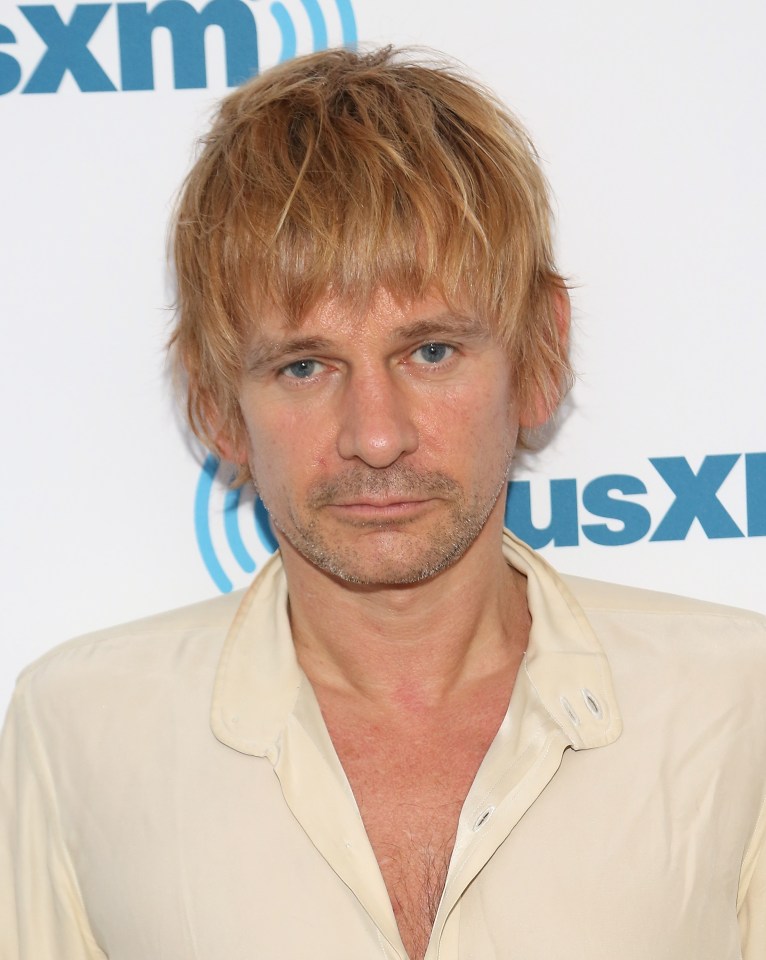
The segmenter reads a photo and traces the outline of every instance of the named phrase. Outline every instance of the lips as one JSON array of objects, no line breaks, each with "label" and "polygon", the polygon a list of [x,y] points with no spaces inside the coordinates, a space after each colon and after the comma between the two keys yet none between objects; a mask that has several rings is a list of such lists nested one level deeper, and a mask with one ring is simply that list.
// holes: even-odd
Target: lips
[{"label": "lips", "polygon": [[358,500],[337,502],[331,505],[341,507],[352,507],[385,508],[390,507],[403,506],[425,502],[425,498],[397,497],[394,497],[383,500],[378,500],[367,498]]},{"label": "lips", "polygon": [[346,501],[327,504],[326,507],[339,518],[351,522],[355,521],[367,524],[375,524],[395,522],[403,522],[414,519],[422,514],[435,501],[431,498],[425,499],[408,499],[395,498],[382,501],[378,500]]},{"label": "lips", "polygon": [[406,465],[395,465],[385,470],[375,471],[359,467],[331,480],[325,480],[315,485],[310,492],[309,504],[312,508],[331,507],[355,509],[382,510],[413,507],[433,499],[455,499],[461,492],[458,484],[451,478],[439,472],[419,472]]}]

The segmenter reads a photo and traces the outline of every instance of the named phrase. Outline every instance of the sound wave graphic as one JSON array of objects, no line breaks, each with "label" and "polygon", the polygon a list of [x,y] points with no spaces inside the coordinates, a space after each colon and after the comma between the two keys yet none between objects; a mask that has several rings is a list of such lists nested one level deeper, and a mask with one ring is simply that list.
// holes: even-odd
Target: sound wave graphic
[{"label": "sound wave graphic", "polygon": [[222,466],[218,458],[211,454],[204,462],[197,485],[194,504],[194,520],[196,540],[203,561],[209,574],[220,591],[226,594],[233,589],[233,580],[226,571],[225,565],[230,568],[232,561],[244,573],[251,574],[277,547],[266,510],[260,498],[254,497],[251,490],[227,488],[230,477],[219,476]]},{"label": "sound wave graphic", "polygon": [[[298,33],[294,19],[285,3],[276,0],[268,7],[281,33],[281,48],[278,58],[278,62],[283,62],[296,56],[298,49]],[[311,50],[316,51],[327,49],[330,43],[327,21],[318,0],[300,0],[293,6],[300,6],[308,21],[311,32]],[[334,0],[340,25],[342,46],[354,47],[358,38],[356,20],[350,0]]]}]

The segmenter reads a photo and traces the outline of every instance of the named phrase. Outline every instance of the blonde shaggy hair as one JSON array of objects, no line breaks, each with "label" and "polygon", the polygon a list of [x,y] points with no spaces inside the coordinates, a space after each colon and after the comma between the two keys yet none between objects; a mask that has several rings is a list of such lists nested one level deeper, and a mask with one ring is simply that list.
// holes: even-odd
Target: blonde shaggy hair
[{"label": "blonde shaggy hair", "polygon": [[542,401],[552,411],[571,379],[565,339],[555,317],[565,286],[553,263],[549,195],[534,147],[520,124],[494,95],[444,62],[422,61],[389,47],[364,54],[339,48],[290,60],[251,80],[223,100],[200,155],[183,185],[173,224],[173,246],[177,285],[177,323],[171,339],[175,361],[186,380],[188,418],[195,435],[220,456],[218,437],[241,438],[243,429],[238,392],[245,343],[264,309],[277,309],[289,324],[298,326],[308,310],[328,295],[363,306],[380,287],[409,300],[436,292],[448,305],[471,311],[492,329],[508,351],[522,410]]}]

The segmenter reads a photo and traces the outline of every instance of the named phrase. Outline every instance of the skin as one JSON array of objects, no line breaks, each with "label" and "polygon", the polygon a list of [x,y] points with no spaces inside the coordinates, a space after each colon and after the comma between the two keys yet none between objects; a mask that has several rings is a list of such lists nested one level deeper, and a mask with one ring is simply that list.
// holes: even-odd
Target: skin
[{"label": "skin", "polygon": [[[375,659],[391,666],[390,645],[404,651],[413,636],[431,671],[455,677],[456,663],[481,644],[484,631],[502,637],[509,581],[519,580],[502,558],[501,544],[505,486],[520,424],[508,359],[501,345],[473,317],[453,315],[436,296],[410,303],[380,289],[362,315],[329,298],[309,313],[297,330],[286,327],[275,313],[264,317],[254,332],[245,355],[239,400],[247,435],[226,444],[231,460],[248,461],[259,493],[269,510],[290,586],[292,627],[299,655],[315,650],[322,664],[334,663],[337,674],[376,684]],[[365,649],[337,650],[337,635],[364,636]]]},{"label": "skin", "polygon": [[502,347],[474,317],[454,315],[437,297],[407,303],[380,289],[363,315],[330,298],[317,305],[296,330],[267,315],[253,334],[245,359],[239,399],[247,435],[229,449],[233,460],[249,462],[256,486],[270,513],[290,585],[292,627],[299,656],[310,678],[387,689],[397,670],[433,689],[475,678],[469,664],[480,649],[482,663],[491,667],[499,657],[488,657],[484,636],[494,636],[500,660],[507,644],[508,620],[519,619],[520,579],[501,558],[504,493],[521,418],[513,396],[510,364]]},{"label": "skin", "polygon": [[[530,631],[525,579],[505,563],[501,548],[506,484],[520,424],[527,425],[513,396],[511,366],[503,348],[475,317],[453,315],[437,297],[409,303],[381,289],[362,313],[329,298],[309,313],[296,331],[268,315],[253,334],[245,359],[239,399],[246,436],[227,445],[230,458],[249,465],[279,541],[289,588],[291,626],[298,659],[313,686],[330,735],[350,783],[386,885],[405,948],[413,960],[424,956],[453,848],[459,812],[477,770],[504,715]],[[533,420],[546,412],[542,403]]]},{"label": "skin", "polygon": [[248,435],[248,454],[257,486],[280,533],[309,561],[341,579],[364,584],[406,584],[434,575],[463,553],[480,531],[507,480],[517,429],[507,362],[501,350],[474,319],[454,316],[437,300],[402,307],[390,296],[379,292],[369,313],[361,319],[329,301],[307,318],[296,337],[270,319],[260,328],[249,351],[241,402]]}]

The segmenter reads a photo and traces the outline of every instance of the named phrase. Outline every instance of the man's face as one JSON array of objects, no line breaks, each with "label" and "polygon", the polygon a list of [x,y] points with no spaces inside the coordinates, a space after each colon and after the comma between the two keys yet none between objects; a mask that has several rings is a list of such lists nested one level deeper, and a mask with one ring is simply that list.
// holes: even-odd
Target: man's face
[{"label": "man's face", "polygon": [[368,584],[405,584],[432,576],[456,561],[486,528],[499,532],[502,521],[505,487],[518,429],[510,366],[504,350],[474,318],[453,314],[437,297],[406,303],[381,290],[363,314],[329,299],[310,312],[298,329],[290,329],[273,316],[265,318],[248,345],[239,398],[246,430],[246,446],[238,454],[249,461],[257,489],[268,510],[282,549],[343,580]]}]

